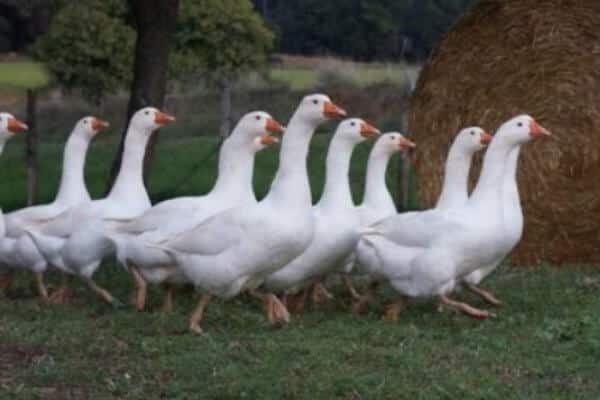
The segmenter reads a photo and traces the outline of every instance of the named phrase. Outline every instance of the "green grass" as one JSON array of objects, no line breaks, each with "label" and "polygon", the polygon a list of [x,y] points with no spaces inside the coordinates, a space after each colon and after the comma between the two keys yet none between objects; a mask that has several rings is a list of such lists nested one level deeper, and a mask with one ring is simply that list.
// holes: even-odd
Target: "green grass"
[{"label": "green grass", "polygon": [[[337,63],[329,66],[315,67],[296,67],[292,66],[276,67],[271,68],[269,72],[270,78],[276,81],[283,82],[292,90],[310,90],[317,86],[324,79],[334,74],[339,78],[360,88],[384,82],[390,82],[398,85],[402,85],[405,79],[404,66],[395,64],[383,65],[374,64],[372,65],[364,64],[342,63]],[[410,75],[415,74],[415,67],[408,67]]]},{"label": "green grass", "polygon": [[[77,284],[74,303],[62,306],[46,306],[36,302],[23,276],[8,298],[0,301],[0,399],[52,399],[75,398],[114,399],[453,399],[594,399],[599,393],[600,321],[598,294],[600,290],[600,270],[544,267],[536,270],[504,269],[486,283],[506,304],[497,310],[498,318],[478,322],[449,312],[437,313],[433,303],[412,304],[396,322],[380,320],[381,306],[392,297],[385,289],[367,315],[354,317],[348,311],[348,298],[338,291],[332,304],[295,316],[290,324],[280,329],[269,328],[259,306],[246,297],[211,305],[207,311],[204,337],[186,333],[186,314],[193,305],[191,293],[180,293],[172,314],[111,309],[95,300],[86,289]],[[129,279],[120,269],[107,267],[98,274],[99,281],[124,300],[129,291]],[[159,303],[158,292],[151,292],[151,308]],[[482,306],[480,301],[467,294],[459,294],[462,298]]]},{"label": "green grass", "polygon": [[47,85],[49,81],[49,75],[41,63],[22,61],[17,61],[13,62],[0,62],[0,92],[20,92],[29,89],[33,89],[43,87]]}]

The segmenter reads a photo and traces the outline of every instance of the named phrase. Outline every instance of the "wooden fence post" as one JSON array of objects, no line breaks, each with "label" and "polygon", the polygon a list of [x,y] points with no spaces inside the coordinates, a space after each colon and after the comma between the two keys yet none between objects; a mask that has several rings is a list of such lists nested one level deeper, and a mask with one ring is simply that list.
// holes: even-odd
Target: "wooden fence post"
[{"label": "wooden fence post", "polygon": [[231,81],[227,78],[223,78],[219,80],[220,98],[220,112],[221,116],[220,131],[220,136],[224,138],[228,137],[231,129],[232,109],[232,104]]},{"label": "wooden fence post", "polygon": [[32,205],[36,203],[38,198],[38,175],[39,171],[38,148],[37,115],[37,92],[33,89],[27,89],[27,104],[26,109],[27,117],[26,117],[29,128],[26,138],[26,153],[27,175],[27,204]]}]

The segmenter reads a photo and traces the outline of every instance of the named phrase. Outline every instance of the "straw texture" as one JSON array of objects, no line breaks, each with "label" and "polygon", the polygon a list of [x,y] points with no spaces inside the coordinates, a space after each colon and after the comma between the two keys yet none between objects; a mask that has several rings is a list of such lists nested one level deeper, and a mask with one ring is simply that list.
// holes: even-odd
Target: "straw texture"
[{"label": "straw texture", "polygon": [[[454,136],[462,127],[476,124],[492,132],[504,121],[518,114],[528,113],[553,132],[554,136],[525,145],[521,153],[518,171],[518,181],[525,217],[525,236],[511,257],[516,264],[529,265],[545,260],[557,263],[599,263],[600,257],[600,0],[482,0],[467,13],[446,36],[423,69],[411,101],[408,121],[410,130],[419,146],[414,155],[421,199],[425,207],[433,205],[440,191],[443,167],[449,146]],[[472,170],[472,178],[479,176],[479,159]]]}]

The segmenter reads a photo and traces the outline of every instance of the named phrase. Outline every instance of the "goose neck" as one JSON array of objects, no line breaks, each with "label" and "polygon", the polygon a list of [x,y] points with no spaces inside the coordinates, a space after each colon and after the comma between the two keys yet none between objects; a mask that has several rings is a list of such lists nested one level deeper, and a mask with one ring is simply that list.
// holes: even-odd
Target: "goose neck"
[{"label": "goose neck", "polygon": [[392,153],[380,153],[372,151],[369,156],[366,175],[365,190],[363,198],[363,204],[376,208],[383,204],[392,205],[393,207],[393,200],[386,184],[386,173]]},{"label": "goose neck", "polygon": [[454,145],[450,151],[445,165],[444,176],[441,193],[435,208],[446,208],[464,204],[468,198],[468,178],[470,166],[472,161],[473,153],[465,151]]},{"label": "goose neck", "polygon": [[143,162],[146,148],[150,135],[143,132],[138,128],[130,126],[126,135],[123,151],[121,166],[114,184],[109,194],[111,198],[115,197],[128,199],[133,195],[142,192],[146,195],[146,190],[143,181]]},{"label": "goose neck", "polygon": [[64,148],[62,172],[58,191],[55,202],[67,205],[73,205],[90,198],[85,184],[84,173],[84,169],[87,152],[90,140],[76,134],[71,134]]},{"label": "goose neck", "polygon": [[211,194],[232,196],[233,198],[244,199],[253,198],[254,194],[252,186],[255,153],[250,143],[246,143],[242,140],[232,136],[225,140],[222,147],[219,155],[218,172],[218,176]]},{"label": "goose neck", "polygon": [[310,141],[316,128],[316,124],[307,121],[295,114],[291,119],[285,134],[282,139],[279,161],[279,167],[266,200],[274,202],[274,204],[288,204],[293,207],[302,207],[309,209],[312,204],[311,194],[306,165]]},{"label": "goose neck", "polygon": [[349,141],[349,140],[334,136],[329,147],[326,160],[326,178],[322,196],[319,202],[322,205],[334,205],[337,207],[353,207],[353,203],[349,181],[349,170],[352,153],[356,144]]},{"label": "goose neck", "polygon": [[511,150],[515,149],[519,145],[512,145],[503,140],[504,138],[497,135],[490,145],[485,155],[479,180],[469,200],[469,203],[481,205],[485,207],[494,207],[499,202],[504,180],[504,174],[506,170],[506,166],[507,158]]}]

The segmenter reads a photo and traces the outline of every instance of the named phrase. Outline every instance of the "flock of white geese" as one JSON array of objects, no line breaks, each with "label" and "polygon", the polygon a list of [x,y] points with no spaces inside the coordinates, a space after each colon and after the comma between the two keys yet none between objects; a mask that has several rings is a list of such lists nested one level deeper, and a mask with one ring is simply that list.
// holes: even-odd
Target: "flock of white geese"
[{"label": "flock of white geese", "polygon": [[[340,275],[353,300],[353,310],[358,313],[368,304],[378,283],[388,284],[399,296],[385,311],[391,317],[397,316],[408,298],[438,298],[440,307],[454,309],[476,318],[486,318],[494,314],[448,297],[458,287],[467,287],[494,305],[501,302],[491,293],[477,286],[506,256],[521,239],[523,219],[515,176],[520,148],[523,143],[551,134],[531,117],[523,114],[500,125],[493,137],[477,126],[459,131],[448,153],[442,192],[434,209],[398,214],[385,182],[387,164],[394,153],[411,149],[416,145],[398,132],[383,133],[360,118],[344,118],[336,128],[326,157],[326,180],[321,198],[313,206],[306,166],[310,140],[318,126],[329,119],[346,117],[346,112],[321,93],[304,97],[285,128],[265,112],[250,112],[242,117],[220,149],[217,181],[211,191],[204,195],[171,199],[152,206],[142,179],[144,151],[153,132],[176,118],[149,106],[136,112],[129,121],[120,171],[108,196],[92,200],[84,182],[84,167],[88,146],[96,134],[109,124],[95,117],[85,117],[76,124],[65,145],[61,180],[55,200],[51,204],[31,206],[0,216],[0,290],[5,290],[18,269],[33,271],[39,295],[47,301],[62,303],[70,297],[69,276],[78,276],[103,300],[114,305],[123,305],[107,290],[92,280],[103,259],[112,255],[129,271],[135,284],[134,308],[145,309],[147,283],[163,285],[165,292],[163,310],[170,310],[175,287],[192,284],[202,296],[189,318],[190,331],[201,334],[203,313],[213,297],[228,299],[245,292],[263,302],[270,323],[289,322],[291,312],[302,310],[308,297],[317,302],[329,299],[326,277]],[[282,134],[278,170],[267,195],[258,202],[251,186],[255,153],[279,140],[270,134]],[[367,138],[378,137],[369,155],[363,201],[357,207],[352,200],[348,176],[353,148]],[[8,113],[0,113],[0,148],[14,133],[27,130],[27,126]],[[475,190],[469,195],[466,184],[473,154],[487,146],[482,169]],[[52,268],[63,272],[63,283],[50,295],[45,288],[43,273]],[[355,276],[368,282],[362,293],[353,286]]]}]

